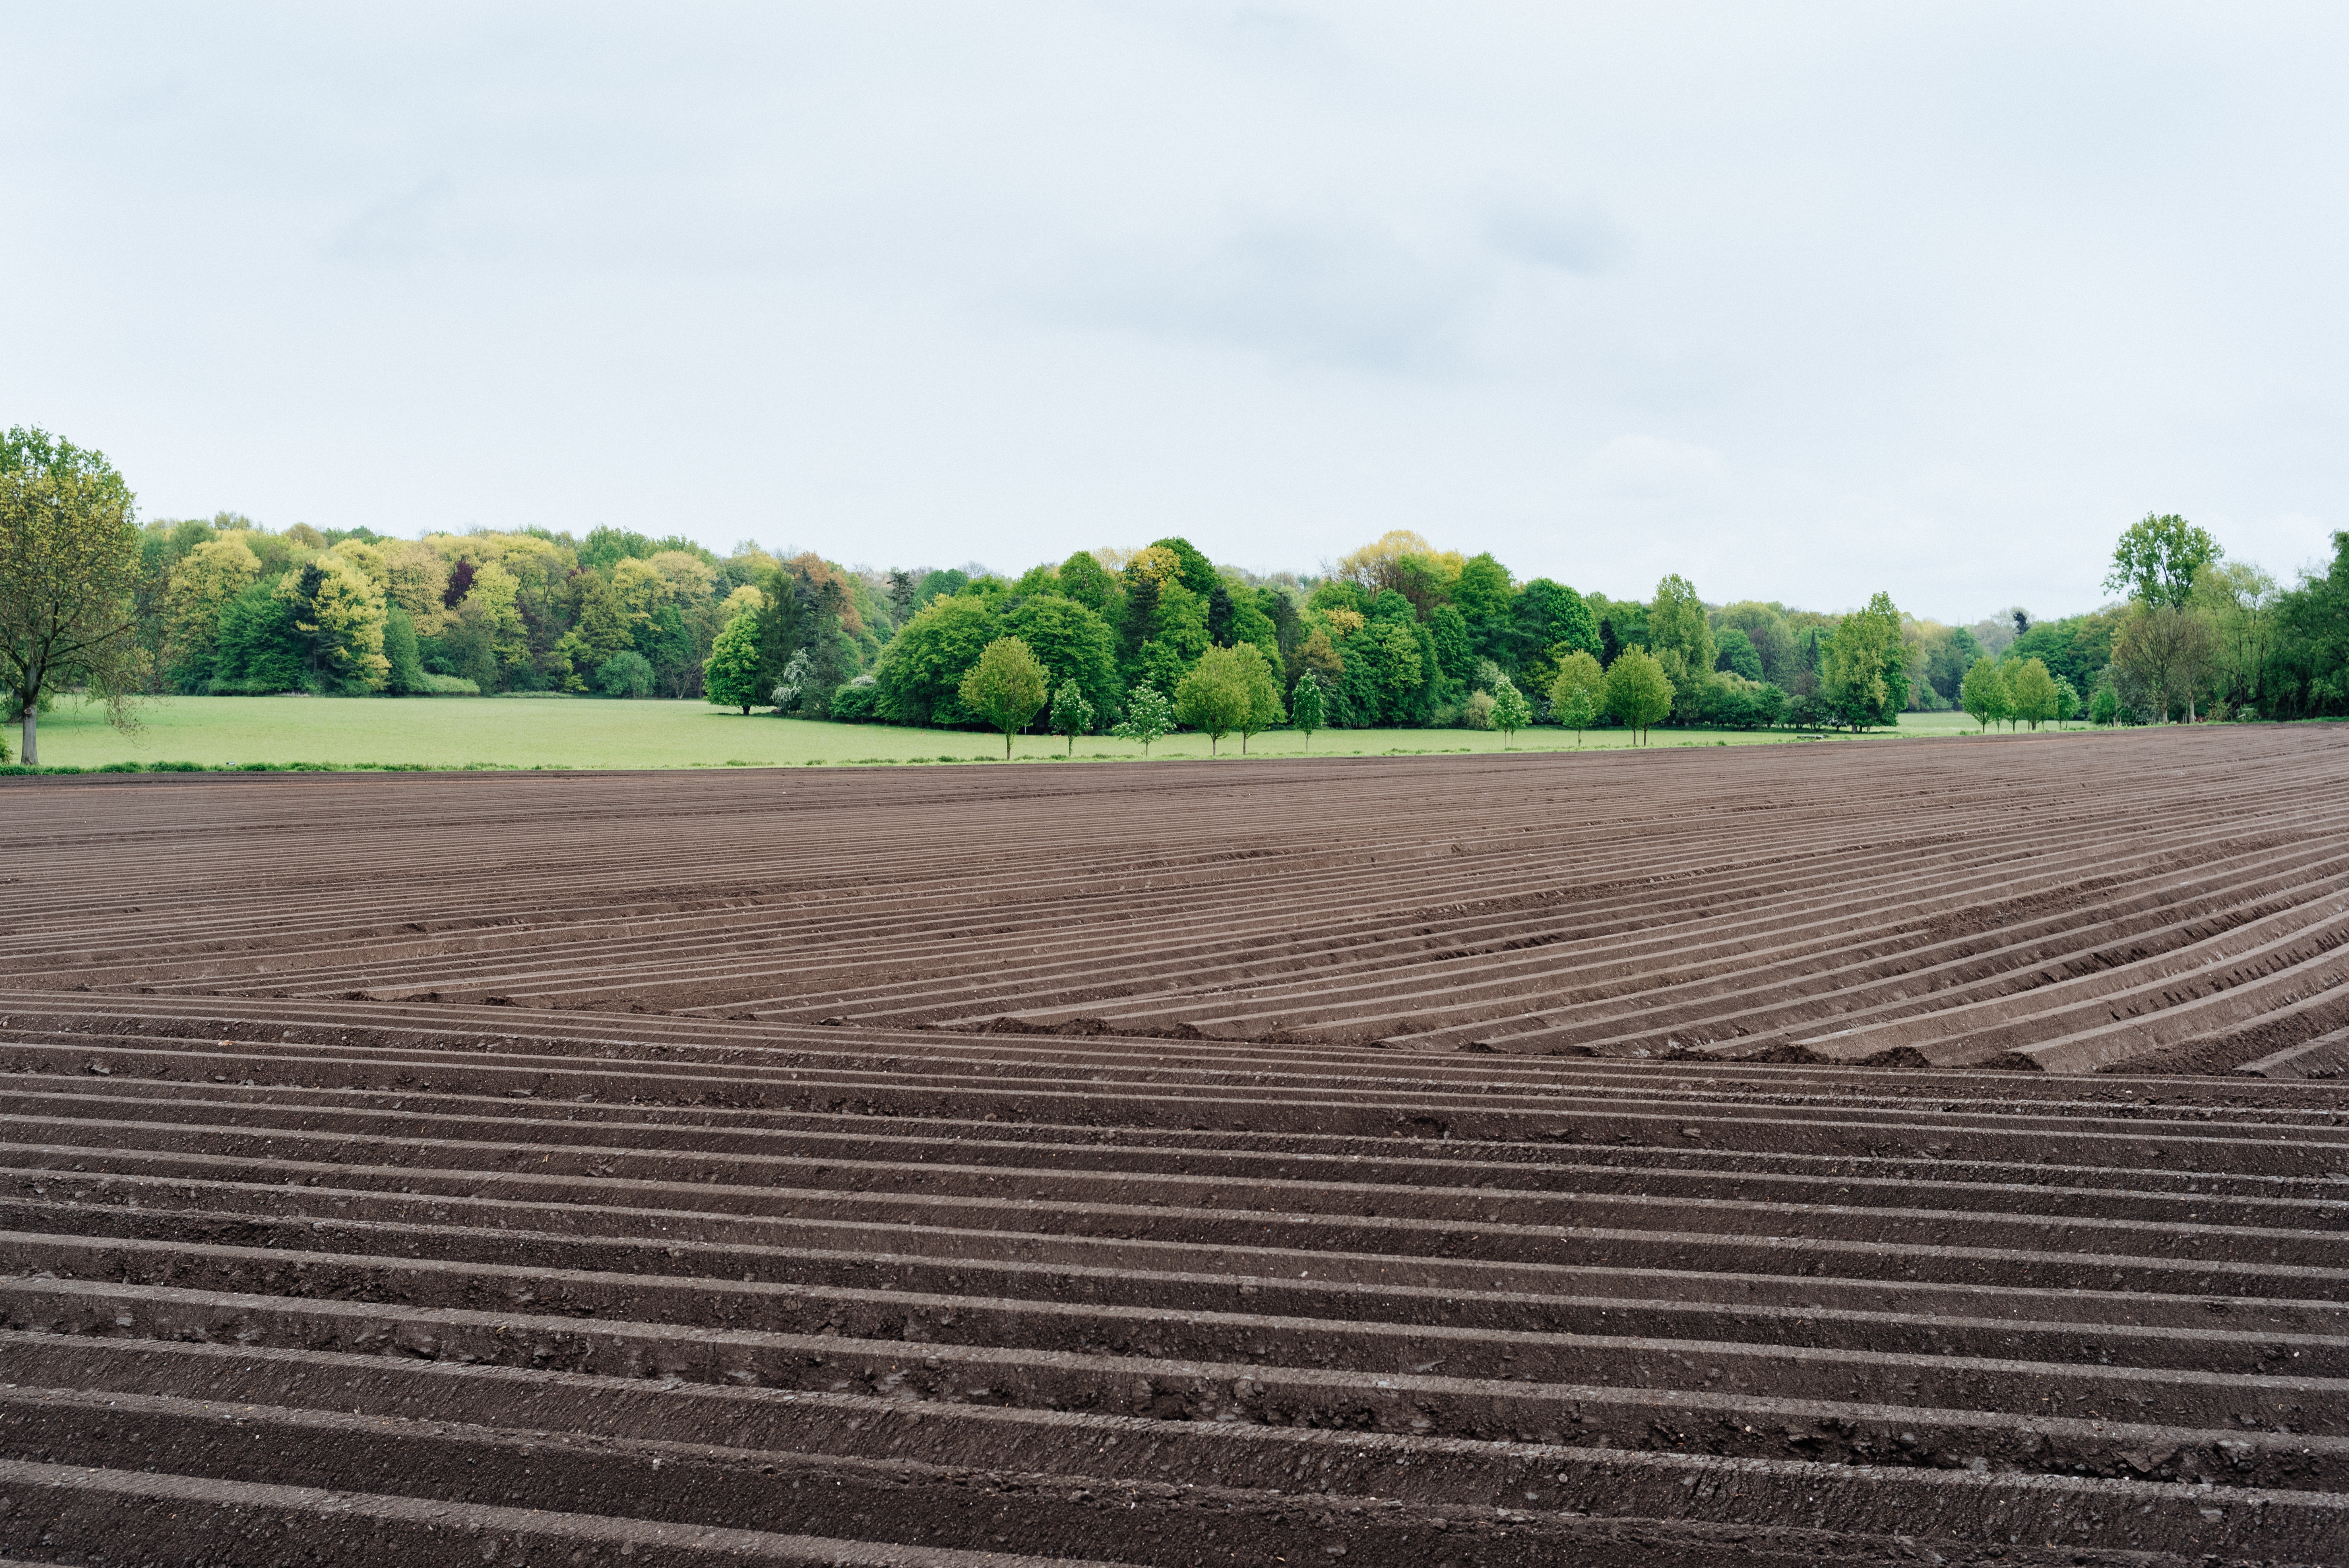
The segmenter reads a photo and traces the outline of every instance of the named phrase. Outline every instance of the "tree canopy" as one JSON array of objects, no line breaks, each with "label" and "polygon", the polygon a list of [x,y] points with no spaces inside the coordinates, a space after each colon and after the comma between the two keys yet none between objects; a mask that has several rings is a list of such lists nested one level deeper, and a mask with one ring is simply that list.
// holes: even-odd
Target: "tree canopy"
[{"label": "tree canopy", "polygon": [[1006,758],[1011,755],[1012,737],[1044,707],[1048,696],[1047,672],[1026,644],[1016,635],[1006,635],[990,642],[959,684],[957,695],[966,708],[1004,733]]},{"label": "tree canopy", "polygon": [[2207,531],[2175,514],[2149,514],[2125,531],[2115,549],[2112,568],[2104,583],[2107,591],[2126,593],[2145,605],[2181,608],[2189,602],[2196,578],[2202,569],[2220,557],[2220,546]]},{"label": "tree canopy", "polygon": [[135,596],[141,558],[131,492],[103,458],[32,429],[17,427],[0,438],[0,679],[22,722],[22,760],[38,764],[37,721],[42,700],[59,686],[76,684],[106,700],[112,721],[129,726],[127,704],[144,673]]}]

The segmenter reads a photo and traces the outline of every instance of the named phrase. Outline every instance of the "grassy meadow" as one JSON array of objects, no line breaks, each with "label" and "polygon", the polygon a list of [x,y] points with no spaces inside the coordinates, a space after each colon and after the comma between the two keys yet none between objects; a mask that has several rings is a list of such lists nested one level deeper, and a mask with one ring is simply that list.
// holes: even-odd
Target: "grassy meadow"
[{"label": "grassy meadow", "polygon": [[[136,706],[139,728],[126,734],[107,725],[102,709],[67,699],[40,721],[41,762],[90,768],[119,762],[190,762],[212,766],[251,763],[520,768],[637,769],[802,766],[1002,760],[1001,738],[971,732],[823,723],[716,708],[705,702],[578,698],[337,698],[277,697],[153,697]],[[1574,750],[1576,735],[1547,727],[1521,731],[1512,741],[1495,732],[1442,729],[1322,730],[1309,740],[1286,729],[1257,736],[1247,746],[1250,756],[1282,757]],[[1736,732],[1656,729],[1650,741],[1656,748],[1790,743],[1799,738],[1786,730]],[[1138,745],[1098,735],[1077,741],[1077,760],[1133,760],[1143,755]],[[1973,727],[1961,714],[1904,715],[1900,735],[1956,735]],[[1020,736],[1014,740],[1014,759],[1041,761],[1064,758],[1068,744],[1059,737]],[[1207,758],[1206,737],[1178,733],[1154,743],[1153,758]],[[1581,737],[1582,750],[1621,748],[1631,743],[1622,730],[1593,730]],[[1237,737],[1223,742],[1222,754],[1238,755]]]}]

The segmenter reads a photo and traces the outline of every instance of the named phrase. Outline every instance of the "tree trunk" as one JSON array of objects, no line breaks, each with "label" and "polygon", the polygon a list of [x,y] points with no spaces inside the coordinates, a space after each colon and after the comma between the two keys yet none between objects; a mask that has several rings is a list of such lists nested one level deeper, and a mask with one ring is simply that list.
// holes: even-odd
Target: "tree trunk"
[{"label": "tree trunk", "polygon": [[1005,733],[1006,749],[1006,758],[1008,762],[1011,758],[1012,738],[1011,730],[1007,729]]},{"label": "tree trunk", "polygon": [[37,699],[26,703],[23,715],[21,760],[26,766],[37,766]]}]

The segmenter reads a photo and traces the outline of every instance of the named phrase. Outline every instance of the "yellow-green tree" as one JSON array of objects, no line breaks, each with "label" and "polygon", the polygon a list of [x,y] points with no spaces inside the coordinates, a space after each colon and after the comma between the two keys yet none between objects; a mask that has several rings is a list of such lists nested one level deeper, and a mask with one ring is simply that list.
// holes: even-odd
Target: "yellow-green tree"
[{"label": "yellow-green tree", "polygon": [[1283,720],[1285,717],[1278,684],[1270,663],[1260,647],[1252,643],[1241,642],[1228,650],[1237,666],[1247,695],[1247,708],[1235,727],[1241,736],[1243,756],[1251,737]]},{"label": "yellow-green tree", "polygon": [[1605,711],[1606,673],[1595,657],[1588,652],[1576,651],[1561,657],[1548,694],[1553,717],[1560,724],[1577,731],[1578,748],[1583,731]]},{"label": "yellow-green tree", "polygon": [[1846,615],[1836,627],[1820,668],[1819,696],[1840,721],[1857,730],[1872,724],[1893,724],[1909,696],[1900,617],[1886,593],[1878,592],[1864,609]]},{"label": "yellow-green tree", "polygon": [[1716,647],[1703,604],[1692,583],[1675,573],[1661,579],[1648,612],[1647,647],[1669,669],[1674,654],[1686,671],[1683,680],[1700,679],[1714,666]]},{"label": "yellow-green tree", "polygon": [[166,656],[173,681],[183,690],[201,690],[209,678],[221,615],[227,605],[259,578],[262,563],[239,532],[199,544],[171,569],[163,603]]},{"label": "yellow-green tree", "polygon": [[1515,734],[1532,721],[1531,707],[1514,683],[1503,676],[1493,694],[1494,702],[1489,719],[1492,727],[1504,732],[1506,739],[1513,740]]},{"label": "yellow-green tree", "polygon": [[2220,559],[2224,552],[2209,533],[2176,514],[2149,515],[2127,529],[2117,542],[2105,587],[2109,591],[2125,592],[2147,607],[2182,608],[2188,603],[2197,577],[2205,567]]},{"label": "yellow-green tree", "polygon": [[2219,665],[2220,642],[2208,619],[2166,603],[2135,604],[2113,644],[2112,668],[2131,705],[2150,709],[2164,722],[2172,709],[2183,705],[2189,723],[2194,721],[2197,693],[2209,684]]},{"label": "yellow-green tree", "polygon": [[759,689],[759,655],[755,609],[745,609],[731,617],[715,640],[712,653],[705,662],[703,673],[706,700],[719,706],[739,706],[744,716],[767,695]]},{"label": "yellow-green tree", "polygon": [[2005,672],[1993,659],[1977,658],[1967,669],[1961,687],[1960,699],[1962,708],[1986,731],[1990,724],[2009,718],[2013,708]]},{"label": "yellow-green tree", "polygon": [[1605,674],[1606,709],[1634,732],[1639,743],[1644,744],[1648,728],[1670,713],[1674,693],[1661,664],[1643,648],[1635,646],[1619,654]]},{"label": "yellow-green tree", "polygon": [[1313,733],[1322,727],[1325,714],[1324,698],[1320,680],[1310,667],[1299,674],[1291,705],[1293,724],[1303,735],[1308,745]]},{"label": "yellow-green tree", "polygon": [[1074,738],[1089,731],[1094,717],[1094,711],[1078,682],[1072,677],[1062,683],[1053,697],[1050,717],[1054,732],[1066,736],[1068,742],[1068,755],[1072,757]]},{"label": "yellow-green tree", "polygon": [[[1215,754],[1223,737],[1238,729],[1252,718],[1256,700],[1238,649],[1210,646],[1181,681],[1174,696],[1174,713],[1181,724],[1210,735],[1211,756]],[[1261,660],[1252,645],[1243,645]]]},{"label": "yellow-green tree", "polygon": [[1047,702],[1047,673],[1025,643],[1017,636],[1004,636],[988,643],[959,685],[958,695],[965,708],[1004,733],[1007,760],[1010,758],[1013,735],[1030,722]]},{"label": "yellow-green tree", "polygon": [[83,452],[38,432],[15,429],[0,439],[0,683],[22,714],[22,760],[37,765],[37,716],[41,698],[60,686],[76,683],[106,701],[111,721],[129,728],[128,698],[138,686],[143,661],[133,602],[140,554],[130,492],[99,453]]},{"label": "yellow-green tree", "polygon": [[2058,715],[2058,693],[2056,684],[2044,661],[2031,657],[2006,673],[2006,686],[2013,719],[2027,723],[2035,730],[2042,722],[2054,720]]},{"label": "yellow-green tree", "polygon": [[295,630],[303,639],[312,676],[325,688],[356,692],[380,689],[390,669],[382,651],[387,607],[366,573],[340,555],[327,554],[280,579],[277,593],[295,606]]}]

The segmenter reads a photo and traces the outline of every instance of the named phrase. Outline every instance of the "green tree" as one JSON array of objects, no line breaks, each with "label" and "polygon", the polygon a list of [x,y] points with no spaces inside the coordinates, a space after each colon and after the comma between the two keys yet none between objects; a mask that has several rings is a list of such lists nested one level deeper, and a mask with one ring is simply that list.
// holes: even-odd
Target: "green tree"
[{"label": "green tree", "polygon": [[164,645],[171,684],[183,692],[202,692],[215,672],[213,666],[220,619],[227,605],[260,578],[261,562],[244,539],[233,536],[200,542],[171,567],[163,598]]},{"label": "green tree", "polygon": [[1606,670],[1606,710],[1636,733],[1640,743],[1644,744],[1647,730],[1670,712],[1674,693],[1661,664],[1641,647],[1626,648]]},{"label": "green tree", "polygon": [[738,706],[744,716],[767,695],[759,689],[760,657],[758,615],[747,609],[732,617],[716,638],[711,654],[703,665],[703,683],[706,700],[718,706]]},{"label": "green tree", "polygon": [[781,680],[791,659],[805,644],[798,576],[788,563],[772,569],[761,587],[761,601],[756,610],[761,702]]},{"label": "green tree", "polygon": [[1022,600],[1040,593],[1063,597],[1061,580],[1057,567],[1050,563],[1041,563],[1031,568],[1014,583],[1010,592],[1014,600]]},{"label": "green tree", "polygon": [[2092,696],[2089,712],[2091,723],[2102,727],[2108,727],[2114,724],[2118,717],[2119,702],[2112,686],[2106,684],[2098,686]]},{"label": "green tree", "polygon": [[649,696],[654,689],[655,673],[651,662],[632,649],[624,651],[605,661],[595,672],[597,688],[609,696],[624,698],[640,698]]},{"label": "green tree", "polygon": [[1990,725],[2008,718],[2013,707],[2004,672],[1996,662],[1987,657],[1980,657],[1969,666],[1962,680],[1960,697],[1961,705],[1968,715],[1973,717],[1985,732]]},{"label": "green tree", "polygon": [[578,580],[578,607],[573,628],[586,647],[590,662],[597,664],[633,645],[635,623],[610,577],[600,572],[583,573]]},{"label": "green tree", "polygon": [[771,701],[779,716],[788,714],[800,704],[802,696],[817,684],[812,663],[805,647],[794,652],[776,684],[763,700]]},{"label": "green tree", "polygon": [[122,728],[132,727],[127,701],[140,686],[143,663],[133,599],[140,555],[130,492],[101,456],[20,428],[0,438],[0,681],[22,718],[22,760],[37,765],[37,716],[42,701],[62,684],[78,684],[106,701],[110,720]]},{"label": "green tree", "polygon": [[1843,617],[1822,660],[1818,695],[1837,719],[1856,730],[1872,724],[1893,724],[1909,697],[1899,614],[1885,593],[1874,594],[1866,608]]},{"label": "green tree", "polygon": [[2067,723],[2081,712],[2081,703],[2076,689],[2068,679],[2057,678],[2054,683],[2056,690],[2056,718],[2059,724]]},{"label": "green tree", "polygon": [[2183,608],[2189,600],[2196,578],[2203,568],[2221,558],[2222,550],[2207,531],[2175,514],[2148,515],[2125,531],[2115,549],[2112,569],[2104,583],[2107,591],[2126,593],[2147,607]]},{"label": "green tree", "polygon": [[2114,641],[2112,669],[2121,684],[2122,695],[2134,707],[2153,710],[2158,721],[2166,721],[2173,709],[2183,706],[2189,722],[2194,721],[2196,697],[2217,672],[2220,648],[2218,636],[2205,618],[2167,603],[2136,605]]},{"label": "green tree", "polygon": [[1175,721],[1173,708],[1166,696],[1153,686],[1143,685],[1133,687],[1128,696],[1123,718],[1112,728],[1111,733],[1121,738],[1139,742],[1147,756],[1151,743],[1174,729]]},{"label": "green tree", "polygon": [[1107,571],[1090,552],[1079,551],[1061,563],[1058,573],[1062,594],[1088,609],[1113,627],[1117,623],[1124,592],[1118,576]]},{"label": "green tree", "polygon": [[2216,695],[2240,708],[2260,702],[2261,677],[2274,652],[2280,593],[2273,577],[2251,563],[2212,562],[2198,573],[2189,609],[2209,624],[2216,642]]},{"label": "green tree", "polygon": [[1374,622],[1349,642],[1349,653],[1361,653],[1368,661],[1377,679],[1379,710],[1381,717],[1393,723],[1407,722],[1430,673],[1423,661],[1419,635],[1421,630],[1406,614]]},{"label": "green tree", "polygon": [[1285,716],[1278,686],[1270,659],[1257,644],[1242,641],[1229,648],[1240,670],[1248,697],[1247,711],[1234,727],[1241,736],[1243,756],[1253,735],[1284,720]]},{"label": "green tree", "polygon": [[1046,703],[1048,692],[1046,671],[1027,645],[1017,636],[1007,635],[990,641],[959,685],[958,695],[964,707],[1004,734],[1007,761],[1011,757],[1012,735],[1030,722]]},{"label": "green tree", "polygon": [[1577,732],[1578,748],[1583,733],[1605,710],[1606,673],[1595,656],[1588,652],[1576,651],[1558,660],[1557,672],[1548,694],[1554,719]]},{"label": "green tree", "polygon": [[395,605],[387,608],[382,648],[388,666],[385,689],[398,695],[411,695],[430,691],[421,662],[412,618],[407,610]]},{"label": "green tree", "polygon": [[1453,602],[1465,620],[1475,656],[1514,663],[1514,605],[1516,591],[1507,570],[1489,553],[1481,553],[1466,562],[1451,589]]},{"label": "green tree", "polygon": [[1068,597],[1055,593],[1032,596],[1004,618],[1004,629],[1025,642],[1047,671],[1054,688],[1071,678],[1079,684],[1098,719],[1114,719],[1121,689],[1117,676],[1114,634],[1107,622],[1092,610]]},{"label": "green tree", "polygon": [[1179,580],[1185,588],[1200,598],[1203,605],[1220,581],[1212,562],[1185,539],[1175,536],[1154,541],[1152,548],[1167,551],[1176,562]]},{"label": "green tree", "polygon": [[1050,712],[1051,728],[1068,738],[1068,754],[1072,757],[1074,738],[1090,731],[1095,713],[1081,685],[1072,677],[1064,681],[1053,696]]},{"label": "green tree", "polygon": [[2041,723],[2052,720],[2058,717],[2058,693],[2055,682],[2043,661],[2033,658],[2024,660],[2009,672],[2005,682],[2014,719],[2029,724],[2035,732]]},{"label": "green tree", "polygon": [[971,721],[958,696],[960,683],[988,645],[1004,634],[1001,621],[989,596],[976,594],[938,597],[923,604],[887,645],[876,672],[876,710],[889,722],[908,725],[958,725]]},{"label": "green tree", "polygon": [[1661,659],[1667,653],[1677,654],[1687,671],[1693,675],[1713,671],[1718,653],[1704,606],[1692,583],[1675,573],[1661,579],[1647,615],[1647,647]]},{"label": "green tree", "polygon": [[1290,708],[1292,725],[1302,733],[1309,747],[1311,736],[1324,725],[1324,697],[1320,681],[1310,668],[1300,672],[1291,696]]},{"label": "green tree", "polygon": [[295,607],[295,629],[303,645],[310,685],[322,691],[359,692],[379,689],[389,670],[381,650],[387,606],[366,573],[339,557],[326,554],[280,579],[279,593]]},{"label": "green tree", "polygon": [[[1532,716],[1528,703],[1516,685],[1504,676],[1494,695],[1494,705],[1490,717],[1492,727],[1504,732],[1506,739],[1513,741],[1515,734],[1531,722]],[[1578,654],[1569,656],[1588,656]]]},{"label": "green tree", "polygon": [[1210,735],[1212,756],[1216,754],[1221,738],[1250,720],[1254,705],[1248,677],[1237,649],[1209,647],[1184,678],[1175,694],[1174,713],[1183,724]]},{"label": "green tree", "polygon": [[2275,644],[2260,688],[2261,711],[2270,717],[2307,717],[2340,712],[2349,702],[2349,531],[2336,531],[2331,536],[2335,554],[2326,570],[2305,570],[2298,585],[2279,594],[2275,609]]},{"label": "green tree", "polygon": [[1596,652],[1599,646],[1597,623],[1586,601],[1574,589],[1545,578],[1536,578],[1525,583],[1511,605],[1513,631],[1509,658],[1497,660],[1507,673],[1524,676],[1541,690],[1554,677],[1557,649]]},{"label": "green tree", "polygon": [[1716,636],[1717,652],[1715,661],[1715,669],[1734,673],[1748,680],[1762,681],[1764,677],[1762,660],[1749,635],[1741,626],[1730,625],[1721,630]]},{"label": "green tree", "polygon": [[269,582],[255,583],[223,608],[218,619],[211,676],[205,690],[221,695],[261,695],[301,690],[306,667],[301,636],[295,629],[296,607]]}]

